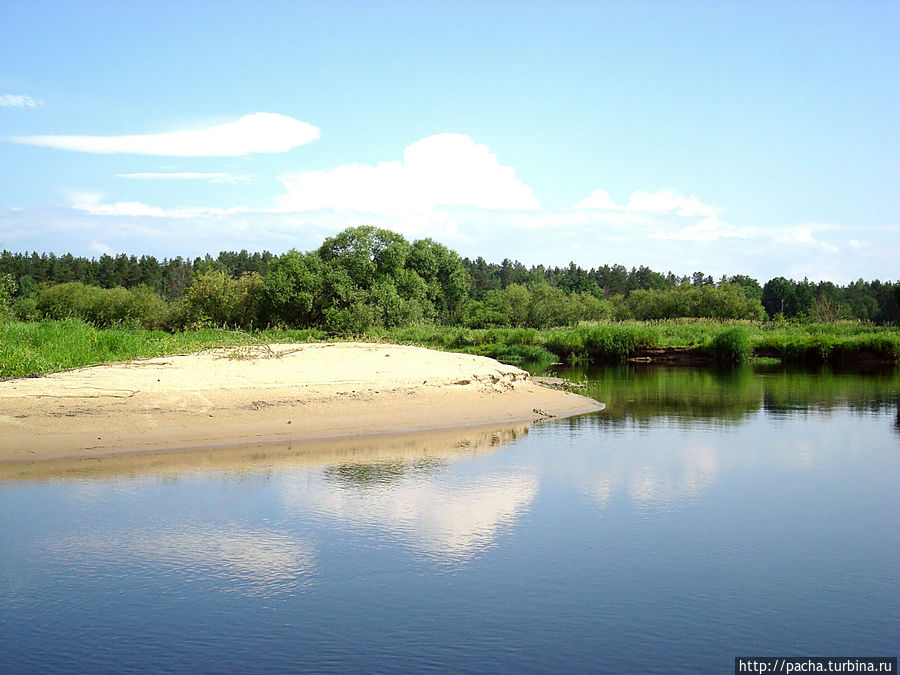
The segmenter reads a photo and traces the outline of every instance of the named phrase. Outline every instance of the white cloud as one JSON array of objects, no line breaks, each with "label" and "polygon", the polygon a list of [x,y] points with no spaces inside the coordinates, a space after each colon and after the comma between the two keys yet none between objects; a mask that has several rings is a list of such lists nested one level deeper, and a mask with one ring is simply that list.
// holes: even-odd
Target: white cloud
[{"label": "white cloud", "polygon": [[13,107],[26,108],[24,107],[34,108],[43,105],[43,101],[38,100],[26,95],[19,95],[5,94],[0,96],[0,107]]},{"label": "white cloud", "polygon": [[140,172],[134,173],[117,174],[117,178],[121,178],[139,180],[193,180],[204,181],[216,184],[231,184],[245,182],[249,182],[252,178],[248,175],[236,175],[224,172]]},{"label": "white cloud", "polygon": [[575,208],[592,209],[602,209],[615,210],[625,208],[616,204],[607,191],[600,189],[580,201]]},{"label": "white cloud", "polygon": [[374,166],[355,164],[324,170],[285,174],[279,178],[287,191],[278,204],[283,211],[309,211],[321,209],[350,210],[383,214],[430,210],[440,206],[464,206],[495,210],[530,210],[539,208],[539,203],[531,189],[517,178],[513,168],[501,165],[497,157],[485,145],[477,144],[467,135],[446,133],[426,137],[408,146],[401,161],[382,162]]},{"label": "white cloud", "polygon": [[122,153],[165,156],[198,157],[241,156],[253,153],[281,153],[316,139],[319,135],[319,129],[309,124],[283,115],[272,113],[255,113],[231,122],[203,129],[156,134],[113,136],[76,136],[46,135],[14,137],[13,142],[61,149],[102,154]]}]

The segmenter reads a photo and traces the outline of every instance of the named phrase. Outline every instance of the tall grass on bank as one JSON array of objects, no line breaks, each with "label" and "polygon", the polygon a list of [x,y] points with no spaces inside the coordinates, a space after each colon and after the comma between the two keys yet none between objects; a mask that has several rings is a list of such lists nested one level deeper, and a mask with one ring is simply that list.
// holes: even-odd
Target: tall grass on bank
[{"label": "tall grass on bank", "polygon": [[513,363],[533,361],[560,361],[566,363],[620,363],[649,349],[672,347],[688,348],[696,356],[722,364],[741,363],[755,356],[775,357],[785,362],[799,365],[848,364],[865,361],[900,362],[900,329],[852,322],[833,324],[796,324],[772,322],[691,320],[669,320],[656,322],[591,322],[572,327],[546,330],[501,328],[487,329],[467,329],[458,327],[418,326],[371,332],[366,337],[486,355]]},{"label": "tall grass on bank", "polygon": [[[737,364],[753,356],[776,357],[788,363],[815,365],[828,364],[849,365],[865,361],[900,362],[900,329],[859,324],[794,324],[700,321],[663,321],[659,322],[592,322],[573,327],[544,330],[504,328],[478,329],[433,325],[421,325],[384,329],[372,329],[360,335],[334,335],[318,329],[293,329],[273,328],[253,333],[253,339],[276,343],[350,339],[402,343],[487,356],[518,365],[533,363],[620,363],[651,348],[680,347],[721,364]],[[77,318],[56,321],[0,323],[0,378],[52,372],[99,363],[190,352],[208,348],[246,344],[250,338],[210,327],[173,333],[132,328],[97,328]]]},{"label": "tall grass on bank", "polygon": [[387,340],[489,356],[502,361],[513,363],[562,361],[568,363],[614,363],[624,361],[642,348],[656,345],[659,340],[655,327],[646,323],[633,322],[629,324],[595,323],[566,328],[543,330],[520,328],[469,329],[457,327],[419,326],[372,332],[367,335],[371,339]]},{"label": "tall grass on bank", "polygon": [[874,326],[847,322],[836,324],[814,324],[794,326],[777,326],[761,331],[754,341],[754,353],[763,356],[774,356],[787,363],[816,365],[827,364],[849,365],[863,360],[876,361],[900,361],[900,330],[895,327]]},{"label": "tall grass on bank", "polygon": [[235,342],[228,335],[213,329],[206,329],[176,333],[138,329],[105,328],[99,329],[79,319],[66,319],[59,321],[48,321],[37,323],[10,322],[0,325],[0,377],[13,377],[54,372],[100,363],[190,352],[209,347],[223,346]]}]

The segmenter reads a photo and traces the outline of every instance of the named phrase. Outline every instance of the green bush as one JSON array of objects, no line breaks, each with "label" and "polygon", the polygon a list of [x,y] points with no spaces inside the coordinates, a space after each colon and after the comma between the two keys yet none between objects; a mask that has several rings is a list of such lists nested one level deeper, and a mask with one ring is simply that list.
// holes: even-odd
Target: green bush
[{"label": "green bush", "polygon": [[174,308],[147,287],[141,286],[130,290],[122,288],[105,289],[76,282],[70,282],[41,289],[34,302],[33,310],[41,319],[60,320],[70,318],[79,318],[97,327],[115,327],[156,329],[172,327]]},{"label": "green bush", "polygon": [[765,311],[758,298],[746,289],[735,284],[723,284],[718,287],[712,286],[683,286],[659,290],[635,290],[628,297],[617,301],[624,304],[624,308],[619,311],[617,318],[630,318],[642,321],[672,319],[682,317],[704,318],[722,320],[762,320],[765,316]]},{"label": "green bush", "polygon": [[20,297],[13,302],[12,309],[12,314],[17,320],[24,321],[40,321],[42,317],[37,307],[37,301],[36,297]]},{"label": "green bush", "polygon": [[13,297],[17,287],[15,279],[11,274],[0,274],[0,321],[8,319],[13,315]]},{"label": "green bush", "polygon": [[356,335],[363,334],[375,325],[376,309],[363,303],[356,303],[350,307],[342,309],[334,307],[327,309],[325,313],[324,324],[325,329],[332,333],[340,335]]},{"label": "green bush", "polygon": [[186,289],[184,301],[185,320],[193,324],[250,328],[258,324],[262,295],[263,279],[258,273],[247,273],[236,279],[221,270],[212,270],[199,274],[191,286]]}]

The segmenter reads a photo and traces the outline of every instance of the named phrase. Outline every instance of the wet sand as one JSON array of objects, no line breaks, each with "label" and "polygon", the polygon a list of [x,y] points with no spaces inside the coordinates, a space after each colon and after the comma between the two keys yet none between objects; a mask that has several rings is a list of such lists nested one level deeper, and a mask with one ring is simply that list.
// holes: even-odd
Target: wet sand
[{"label": "wet sand", "polygon": [[125,454],[243,446],[424,431],[489,424],[523,422],[595,412],[604,406],[590,398],[541,386],[522,370],[484,357],[440,352],[416,347],[363,343],[274,345],[269,349],[228,349],[83,368],[36,378],[0,381],[0,462],[91,458]]}]

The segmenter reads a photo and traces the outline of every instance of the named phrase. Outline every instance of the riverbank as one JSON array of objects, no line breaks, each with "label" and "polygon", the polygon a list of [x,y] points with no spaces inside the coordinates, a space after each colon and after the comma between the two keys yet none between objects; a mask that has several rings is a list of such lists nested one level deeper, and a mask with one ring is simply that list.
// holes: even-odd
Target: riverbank
[{"label": "riverbank", "polygon": [[565,417],[600,410],[603,405],[589,398],[541,386],[524,371],[481,356],[435,351],[417,347],[367,343],[306,343],[228,348],[76,369],[41,377],[12,379],[0,382],[0,461],[94,457],[124,453],[347,437]]}]

